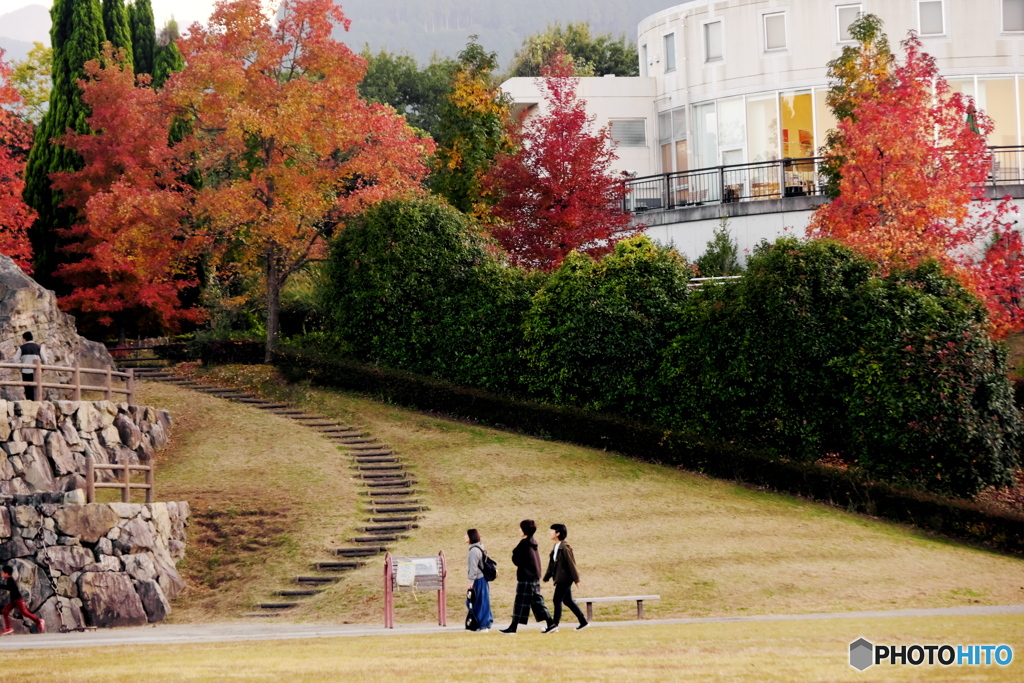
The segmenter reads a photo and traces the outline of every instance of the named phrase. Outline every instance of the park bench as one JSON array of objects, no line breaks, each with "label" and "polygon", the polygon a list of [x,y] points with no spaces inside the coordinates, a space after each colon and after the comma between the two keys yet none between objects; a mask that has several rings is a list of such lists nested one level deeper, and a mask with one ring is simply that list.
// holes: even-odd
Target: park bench
[{"label": "park bench", "polygon": [[643,602],[647,601],[660,599],[660,595],[639,595],[637,596],[613,596],[603,597],[581,598],[577,599],[578,602],[584,602],[586,606],[587,621],[593,620],[593,603],[615,602],[622,601],[636,601],[637,605],[637,619],[644,619]]}]

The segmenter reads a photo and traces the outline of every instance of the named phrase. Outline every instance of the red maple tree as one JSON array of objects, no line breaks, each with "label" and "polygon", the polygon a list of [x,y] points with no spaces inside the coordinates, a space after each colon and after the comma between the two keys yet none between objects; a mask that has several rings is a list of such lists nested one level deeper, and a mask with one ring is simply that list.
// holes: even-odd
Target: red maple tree
[{"label": "red maple tree", "polygon": [[940,75],[934,59],[924,51],[914,32],[902,43],[904,59],[885,74],[871,70],[871,52],[861,50],[862,72],[872,74],[872,87],[851,93],[852,116],[839,122],[840,137],[829,155],[842,164],[838,197],[817,209],[808,228],[808,237],[834,237],[858,250],[884,267],[912,267],[926,259],[937,259],[949,273],[955,274],[987,304],[995,334],[1005,334],[1024,319],[1016,301],[1023,283],[1019,236],[1009,230],[1011,204],[1008,199],[995,203],[985,199],[984,186],[993,167],[985,136],[994,128],[991,118],[976,109],[970,97],[954,92]]},{"label": "red maple tree", "polygon": [[200,239],[188,232],[186,220],[191,188],[178,181],[184,171],[168,141],[172,116],[162,104],[160,92],[148,87],[149,75],[135,77],[131,64],[114,54],[108,43],[102,59],[85,64],[86,80],[80,81],[84,101],[91,109],[89,134],[67,133],[59,143],[80,153],[84,163],[82,171],[53,174],[54,187],[64,193],[65,204],[77,210],[80,221],[61,233],[69,240],[64,250],[77,258],[60,266],[56,274],[74,288],[60,300],[62,308],[73,312],[87,325],[146,333],[174,332],[184,323],[197,323],[205,317],[204,310],[182,304],[182,291],[198,285],[190,262]]},{"label": "red maple tree", "polygon": [[325,255],[327,237],[340,228],[345,217],[387,197],[417,191],[428,170],[424,160],[433,150],[432,140],[420,138],[393,109],[361,100],[357,88],[365,71],[365,61],[331,36],[336,26],[347,30],[349,22],[332,0],[287,0],[275,25],[266,17],[259,0],[220,0],[206,28],[195,23],[179,44],[187,67],[171,76],[163,87],[180,116],[189,121],[193,134],[179,146],[195,160],[201,180],[192,216],[220,233],[229,244],[235,266],[262,273],[267,307],[267,357],[277,342],[280,291],[290,276]]},{"label": "red maple tree", "polygon": [[596,258],[611,252],[616,242],[637,233],[630,226],[631,218],[622,209],[622,182],[611,174],[610,168],[616,157],[608,128],[593,131],[594,117],[586,115],[585,102],[576,97],[577,84],[572,63],[564,52],[558,51],[537,81],[547,101],[547,111],[519,121],[513,135],[516,145],[516,152],[498,158],[485,179],[485,186],[497,199],[493,209],[495,223],[490,228],[493,235],[508,252],[515,263],[531,268],[549,270],[556,268],[571,251],[579,251]]},{"label": "red maple tree", "polygon": [[22,201],[25,162],[32,142],[32,126],[19,115],[23,102],[20,95],[11,83],[12,69],[3,59],[4,51],[0,48],[0,252],[10,257],[27,273],[31,273],[32,250],[27,235],[28,229],[35,219],[35,212]]}]

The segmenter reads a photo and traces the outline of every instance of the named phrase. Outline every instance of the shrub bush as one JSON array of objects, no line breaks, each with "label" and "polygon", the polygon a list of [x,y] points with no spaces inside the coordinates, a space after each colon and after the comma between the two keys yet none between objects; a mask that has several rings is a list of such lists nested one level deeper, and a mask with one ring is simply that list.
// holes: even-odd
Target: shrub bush
[{"label": "shrub bush", "polygon": [[347,343],[358,358],[479,386],[516,391],[523,375],[521,318],[541,280],[502,263],[485,237],[470,225],[464,215],[435,198],[383,202],[353,220],[332,244],[323,308],[331,315],[336,336]]},{"label": "shrub bush", "polygon": [[618,242],[614,251],[599,262],[573,251],[534,298],[525,320],[525,354],[529,368],[530,388],[535,396],[561,404],[576,405],[595,410],[644,415],[650,411],[659,368],[659,354],[669,340],[668,331],[685,299],[690,272],[684,259],[676,251],[655,246],[645,235]]}]

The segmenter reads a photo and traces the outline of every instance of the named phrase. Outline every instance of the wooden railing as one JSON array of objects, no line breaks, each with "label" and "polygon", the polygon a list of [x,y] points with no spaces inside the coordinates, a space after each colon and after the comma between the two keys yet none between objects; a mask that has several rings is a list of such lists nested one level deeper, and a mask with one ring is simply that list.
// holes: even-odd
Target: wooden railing
[{"label": "wooden railing", "polygon": [[[22,380],[18,381],[0,378],[0,386],[36,387],[36,400],[43,400],[43,389],[57,389],[71,392],[72,400],[78,401],[82,400],[82,391],[94,391],[103,392],[106,400],[112,401],[115,394],[124,396],[127,403],[133,403],[135,386],[134,370],[130,369],[125,372],[115,371],[108,367],[104,369],[82,368],[77,361],[71,366],[44,365],[37,359],[34,364],[0,363],[0,369],[15,369],[19,374],[26,369],[34,370],[34,381],[27,382]],[[43,373],[47,371],[71,373],[70,383],[48,382],[44,381]],[[98,385],[82,383],[82,375],[99,375],[102,383]],[[114,385],[114,380],[124,380],[124,388]]]},{"label": "wooden railing", "polygon": [[[132,465],[127,463],[117,464],[94,464],[92,457],[86,456],[86,493],[87,503],[95,503],[95,491],[100,488],[115,489],[121,489],[121,502],[129,503],[132,489],[145,490],[145,502],[150,505],[153,501],[154,478],[152,465]],[[96,482],[96,470],[105,471],[121,471],[121,477],[116,482]],[[145,472],[145,484],[131,483],[131,472]]]}]

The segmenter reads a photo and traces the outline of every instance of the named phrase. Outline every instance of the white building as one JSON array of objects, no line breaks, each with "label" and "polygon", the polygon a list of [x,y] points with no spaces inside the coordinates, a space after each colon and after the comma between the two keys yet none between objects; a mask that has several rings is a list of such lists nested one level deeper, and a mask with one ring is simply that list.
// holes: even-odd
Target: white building
[{"label": "white building", "polygon": [[[596,96],[587,102],[599,125],[611,124],[613,132],[637,131],[643,119],[644,139],[633,133],[619,148],[619,170],[635,171],[640,178],[634,182],[628,205],[649,228],[652,237],[673,243],[690,257],[698,255],[723,216],[743,248],[749,248],[763,238],[772,239],[788,227],[801,235],[813,208],[821,202],[814,158],[834,120],[824,101],[828,89],[827,66],[851,41],[847,27],[863,12],[881,17],[895,53],[909,30],[915,30],[953,88],[970,95],[996,121],[989,145],[1016,148],[1024,144],[1021,120],[1024,92],[1024,0],[689,0],[641,20],[637,36],[641,78],[581,79],[580,96],[593,89]],[[1020,185],[1022,158],[1018,149],[997,151],[993,180]],[[505,84],[518,102],[529,103],[523,78]]]}]

